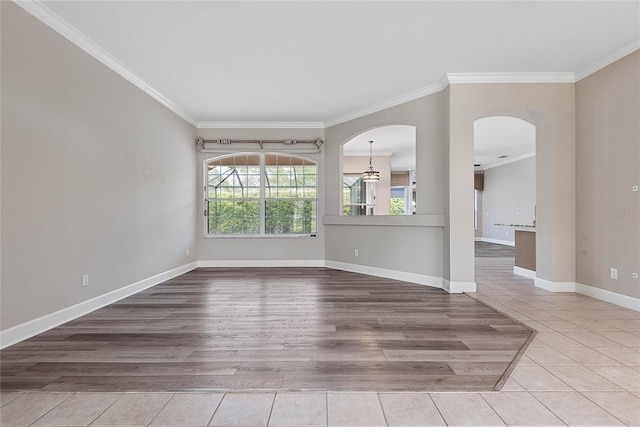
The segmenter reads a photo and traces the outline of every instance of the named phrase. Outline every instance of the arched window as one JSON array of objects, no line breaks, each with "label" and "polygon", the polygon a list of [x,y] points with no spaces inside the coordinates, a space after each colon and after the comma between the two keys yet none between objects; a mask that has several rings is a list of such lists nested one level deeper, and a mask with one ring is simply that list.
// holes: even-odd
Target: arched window
[{"label": "arched window", "polygon": [[315,236],[317,232],[317,164],[310,160],[295,156],[275,153],[271,154],[242,153],[230,156],[219,157],[206,162],[205,213],[207,218],[206,231],[208,236],[238,235],[247,236],[274,236],[278,235]]}]

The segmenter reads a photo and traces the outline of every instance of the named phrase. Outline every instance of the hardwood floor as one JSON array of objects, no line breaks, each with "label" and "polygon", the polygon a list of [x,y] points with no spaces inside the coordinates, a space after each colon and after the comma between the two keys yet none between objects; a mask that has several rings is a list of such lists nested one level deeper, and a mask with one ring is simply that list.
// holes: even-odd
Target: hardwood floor
[{"label": "hardwood floor", "polygon": [[324,268],[200,268],[1,351],[1,390],[88,391],[178,391],[215,390],[226,391],[305,390],[430,391],[459,390],[470,391],[499,389],[513,365],[532,337],[531,330],[467,295],[450,294],[435,288]]},{"label": "hardwood floor", "polygon": [[488,242],[476,241],[475,244],[475,258],[515,258],[515,247],[499,244],[492,243]]}]

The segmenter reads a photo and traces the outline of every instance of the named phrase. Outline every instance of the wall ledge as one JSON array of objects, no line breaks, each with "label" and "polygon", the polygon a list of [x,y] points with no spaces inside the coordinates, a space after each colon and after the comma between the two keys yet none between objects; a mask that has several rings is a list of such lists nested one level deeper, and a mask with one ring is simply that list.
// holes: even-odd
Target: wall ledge
[{"label": "wall ledge", "polygon": [[197,263],[193,262],[156,275],[93,298],[60,310],[23,323],[7,329],[0,332],[0,350],[27,339],[63,324],[146,289],[178,276],[194,269],[197,267]]},{"label": "wall ledge", "polygon": [[423,215],[400,215],[394,216],[390,215],[370,216],[347,216],[331,215],[323,217],[323,225],[371,226],[400,226],[423,227],[444,227],[445,223],[445,216],[437,214],[425,214]]}]

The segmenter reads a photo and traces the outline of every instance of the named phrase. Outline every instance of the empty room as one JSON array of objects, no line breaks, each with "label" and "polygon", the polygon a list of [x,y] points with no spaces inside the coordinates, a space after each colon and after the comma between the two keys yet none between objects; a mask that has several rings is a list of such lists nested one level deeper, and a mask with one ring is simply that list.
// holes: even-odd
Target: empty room
[{"label": "empty room", "polygon": [[0,292],[0,426],[359,426],[640,425],[640,1],[60,1],[1,1]]}]

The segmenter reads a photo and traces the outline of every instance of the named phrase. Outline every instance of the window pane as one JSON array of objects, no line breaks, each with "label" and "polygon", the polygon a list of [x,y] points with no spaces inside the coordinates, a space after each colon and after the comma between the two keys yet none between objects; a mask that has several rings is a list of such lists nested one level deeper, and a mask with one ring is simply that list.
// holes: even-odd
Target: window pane
[{"label": "window pane", "polygon": [[[311,161],[291,156],[275,154],[240,154],[212,160],[207,166],[208,234],[259,234],[262,221],[268,234],[315,234],[317,230],[317,165]],[[265,200],[265,218],[260,217],[260,199],[263,193]],[[261,157],[264,157],[264,176],[261,172]]]},{"label": "window pane", "polygon": [[269,234],[312,234],[316,233],[317,229],[316,219],[317,215],[317,204],[315,200],[267,200],[265,203],[265,231]]},{"label": "window pane", "polygon": [[260,215],[258,201],[218,200],[208,201],[209,209],[208,234],[255,234],[259,233]]}]

